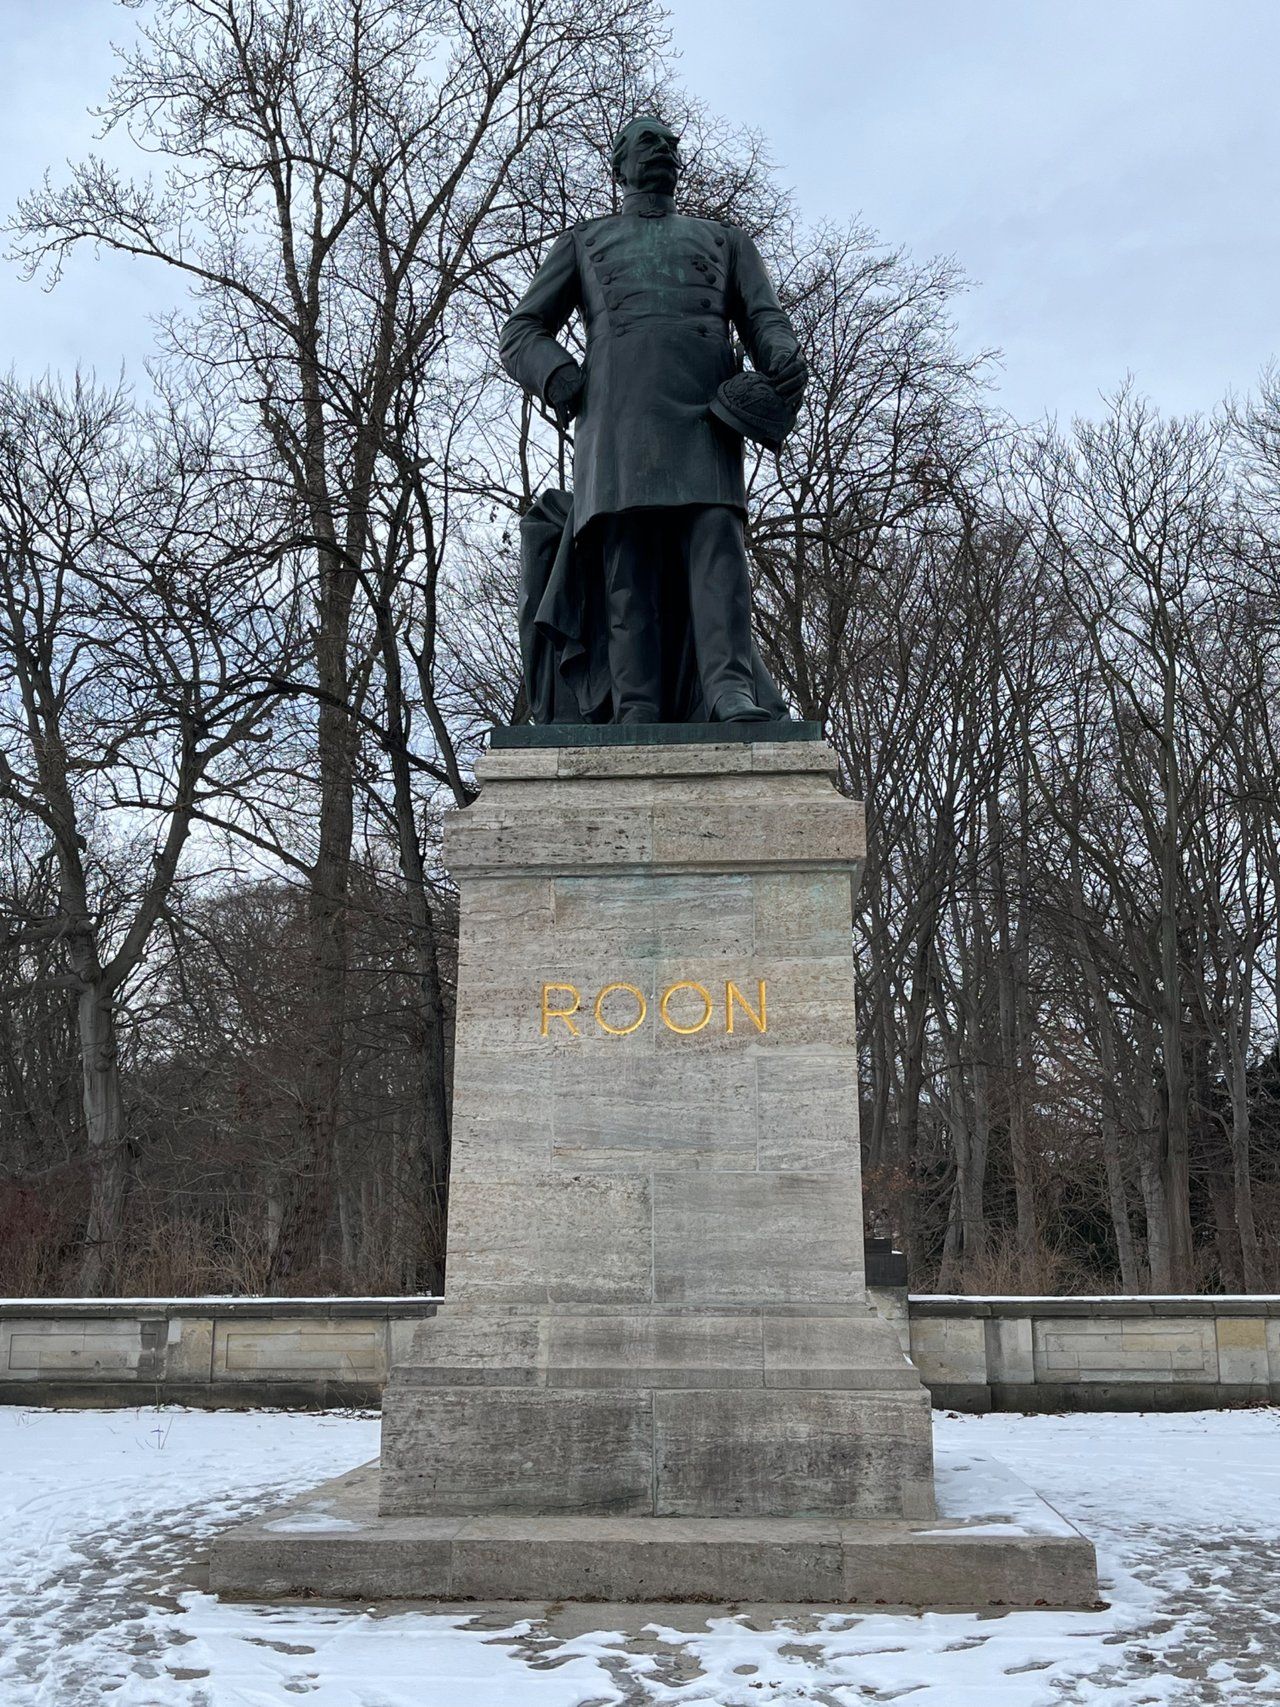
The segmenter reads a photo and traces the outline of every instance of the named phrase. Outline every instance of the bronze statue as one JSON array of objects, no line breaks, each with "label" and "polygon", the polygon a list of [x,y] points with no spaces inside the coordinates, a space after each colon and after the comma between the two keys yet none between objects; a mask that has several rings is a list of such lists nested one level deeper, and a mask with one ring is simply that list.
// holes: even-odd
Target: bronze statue
[{"label": "bronze statue", "polygon": [[[808,375],[796,336],[751,239],[734,225],[677,214],[673,198],[679,172],[678,137],[663,121],[646,115],[625,126],[613,143],[613,169],[625,192],[620,213],[582,222],[558,239],[502,333],[499,355],[509,375],[554,410],[563,427],[575,421],[574,494],[545,493],[523,524],[524,582],[520,629],[530,707],[537,722],[750,721],[788,716],[751,640],[749,571],[744,542],[743,433],[776,446],[793,419]],[[577,310],[587,338],[582,367],[556,336]],[[730,329],[737,331],[756,374],[739,374]]]}]

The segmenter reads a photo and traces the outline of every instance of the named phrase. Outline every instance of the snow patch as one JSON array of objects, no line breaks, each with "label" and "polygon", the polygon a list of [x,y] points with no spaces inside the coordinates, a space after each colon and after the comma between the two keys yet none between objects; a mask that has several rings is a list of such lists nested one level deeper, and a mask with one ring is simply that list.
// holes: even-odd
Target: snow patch
[{"label": "snow patch", "polygon": [[357,1521],[343,1518],[319,1508],[294,1511],[280,1519],[266,1523],[263,1527],[267,1532],[295,1534],[302,1533],[330,1533],[338,1531],[355,1531],[366,1527]]},{"label": "snow patch", "polygon": [[[1255,1707],[1280,1698],[1280,1412],[935,1418],[944,1518],[950,1485],[978,1488],[992,1458],[1077,1524],[1098,1546],[1105,1611],[918,1615],[818,1611],[794,1616],[688,1607],[648,1613],[600,1607],[600,1628],[566,1636],[552,1619],[503,1611],[228,1604],[192,1589],[192,1559],[213,1534],[373,1458],[379,1445],[377,1416],[160,1410],[79,1412],[0,1409],[0,1704],[15,1707],[311,1707],[867,1707],[896,1700],[923,1707]],[[1009,1476],[989,1511],[1016,1527],[1027,1520]],[[332,1524],[332,1516],[304,1501],[294,1516]]]}]

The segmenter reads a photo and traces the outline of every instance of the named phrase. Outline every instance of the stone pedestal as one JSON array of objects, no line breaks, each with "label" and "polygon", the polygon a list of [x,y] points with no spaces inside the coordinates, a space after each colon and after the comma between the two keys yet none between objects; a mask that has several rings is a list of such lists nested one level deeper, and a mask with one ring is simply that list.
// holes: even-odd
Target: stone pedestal
[{"label": "stone pedestal", "polygon": [[446,856],[462,897],[447,1301],[385,1393],[381,1505],[384,1513],[924,1517],[933,1513],[929,1400],[896,1335],[868,1306],[863,1264],[850,895],[864,858],[863,810],[833,789],[833,753],[814,740],[498,750],[483,760],[481,799],[448,822]]},{"label": "stone pedestal", "polygon": [[[664,745],[608,730],[599,745],[511,745],[484,757],[479,800],[447,821],[446,859],[462,896],[446,1298],[386,1387],[376,1518],[368,1482],[309,1584],[333,1593],[332,1549],[362,1530],[355,1594],[392,1582],[386,1592],[503,1594],[513,1579],[503,1546],[539,1560],[544,1598],[629,1593],[621,1557],[636,1558],[635,1593],[653,1594],[653,1564],[689,1598],[738,1599],[765,1580],[774,1599],[844,1598],[890,1545],[893,1598],[928,1604],[941,1590],[915,1558],[913,1538],[954,1534],[957,1518],[936,1516],[928,1392],[865,1292],[850,900],[864,861],[863,811],[834,788],[834,756],[810,725],[781,725]],[[267,1527],[215,1553],[215,1586],[280,1588],[279,1543]],[[1045,1597],[1044,1576],[1005,1563],[972,1574],[974,1605],[1009,1598],[1019,1576]],[[1078,1604],[1092,1580],[1092,1549],[1058,1546],[1074,1559],[1055,1602]],[[305,1547],[288,1549],[288,1574],[326,1550],[312,1512]],[[370,1576],[380,1534],[401,1563]]]}]

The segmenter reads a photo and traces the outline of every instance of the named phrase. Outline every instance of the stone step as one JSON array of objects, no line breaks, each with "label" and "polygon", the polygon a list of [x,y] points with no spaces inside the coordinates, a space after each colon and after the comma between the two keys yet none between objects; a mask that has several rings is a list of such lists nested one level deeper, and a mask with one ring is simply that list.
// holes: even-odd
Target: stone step
[{"label": "stone step", "polygon": [[366,1466],[219,1538],[212,1549],[209,1578],[214,1592],[239,1598],[406,1599],[433,1601],[785,1602],[874,1607],[982,1609],[1030,1607],[1089,1608],[1098,1604],[1094,1547],[1083,1535],[1001,1466],[971,1458],[939,1464],[940,1517],[922,1522],[875,1523],[834,1518],[380,1517],[377,1464]]}]

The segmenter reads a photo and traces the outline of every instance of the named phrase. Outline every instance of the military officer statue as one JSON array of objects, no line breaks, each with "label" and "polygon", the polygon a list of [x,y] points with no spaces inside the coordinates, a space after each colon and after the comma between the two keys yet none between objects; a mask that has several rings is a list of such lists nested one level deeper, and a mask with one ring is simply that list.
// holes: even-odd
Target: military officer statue
[{"label": "military officer statue", "polygon": [[[548,493],[525,527],[522,639],[531,707],[537,720],[649,723],[667,720],[751,721],[788,715],[752,643],[750,584],[744,537],[743,435],[776,447],[793,420],[808,375],[795,336],[750,237],[730,224],[678,215],[673,198],[679,171],[678,138],[663,121],[645,115],[628,124],[613,142],[613,169],[625,192],[620,213],[581,223],[558,239],[502,333],[499,355],[508,373],[575,429],[573,497]],[[557,337],[576,309],[583,321],[586,357],[581,367]],[[739,375],[730,328],[741,338],[755,372]]]}]

